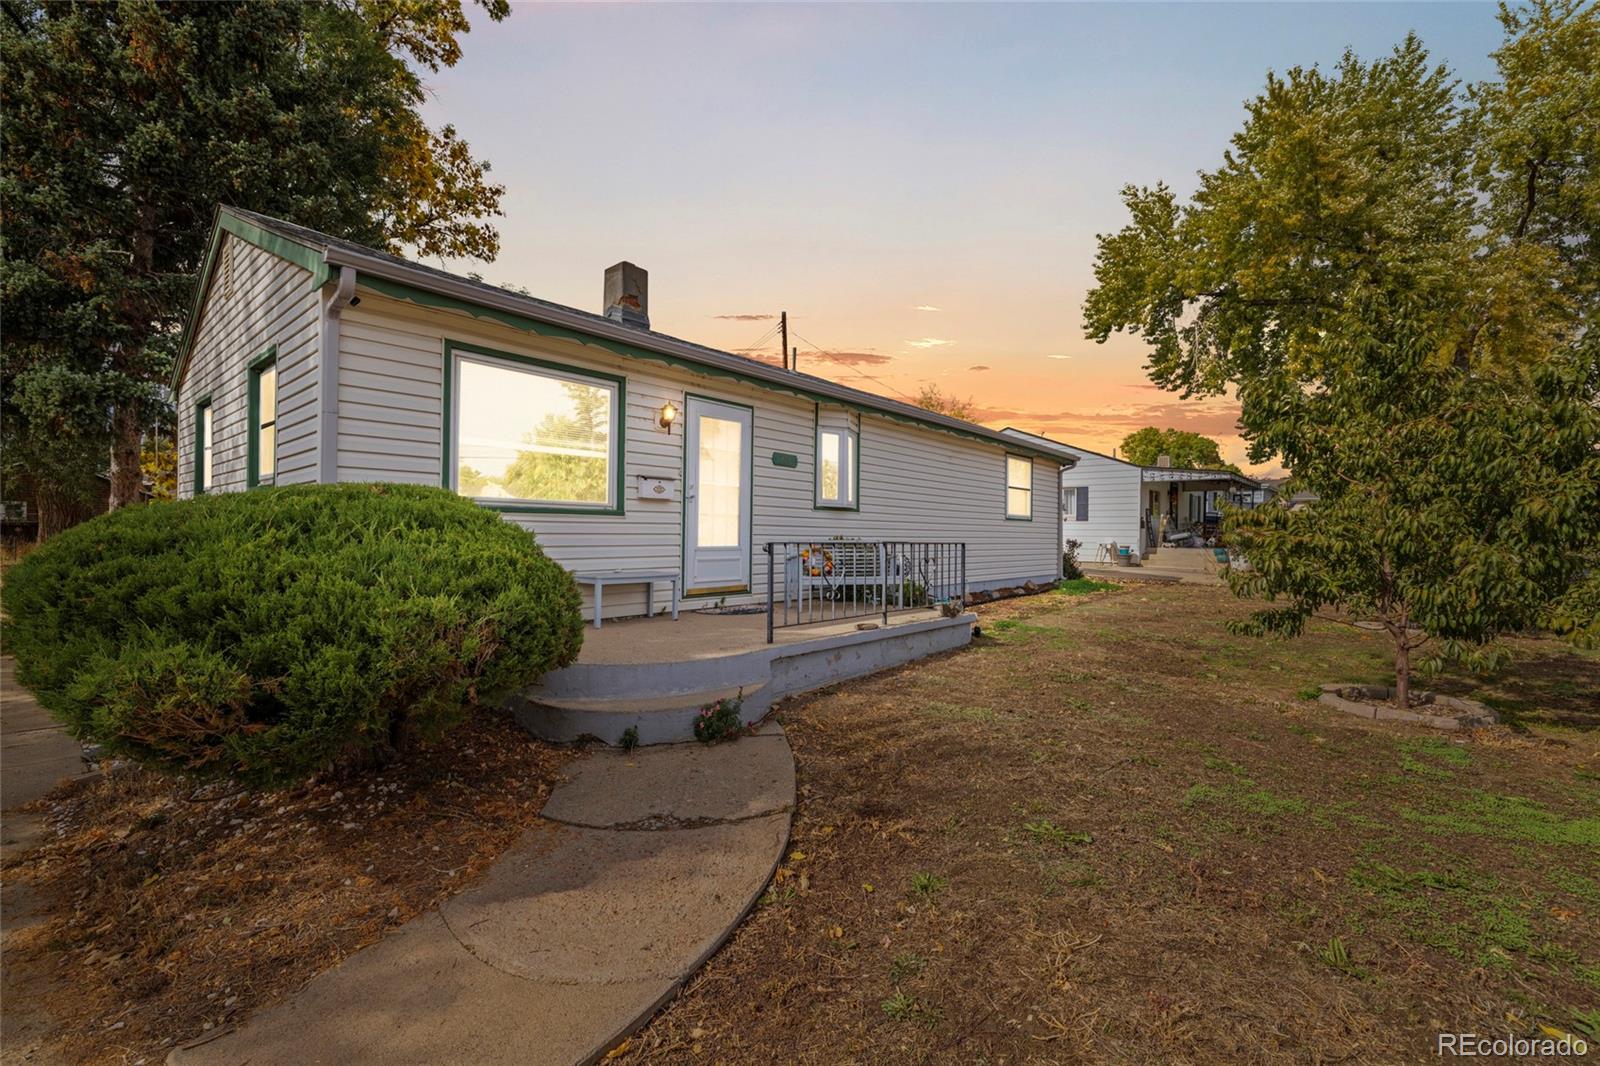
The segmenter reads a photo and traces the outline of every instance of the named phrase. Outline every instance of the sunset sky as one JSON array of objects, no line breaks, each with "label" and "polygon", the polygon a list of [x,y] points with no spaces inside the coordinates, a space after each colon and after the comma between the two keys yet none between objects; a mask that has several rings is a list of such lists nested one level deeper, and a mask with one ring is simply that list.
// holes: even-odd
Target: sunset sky
[{"label": "sunset sky", "polygon": [[1084,339],[1080,306],[1091,283],[1095,235],[1123,225],[1119,187],[1162,180],[1187,195],[1199,169],[1214,167],[1267,70],[1335,61],[1346,46],[1376,56],[1412,30],[1466,81],[1490,76],[1499,30],[1492,4],[1346,5],[789,6],[517,6],[503,24],[476,17],[459,67],[430,76],[429,121],[453,123],[506,187],[500,259],[441,264],[580,308],[599,310],[603,268],[625,258],[648,269],[653,328],[731,351],[749,349],[787,309],[802,369],[885,395],[911,396],[926,382],[977,402],[981,417],[1108,453],[1125,434],[1146,424],[1191,429],[1219,438],[1225,457],[1248,467],[1229,401],[1182,401],[1147,382],[1142,344],[1123,336],[1101,346]]}]

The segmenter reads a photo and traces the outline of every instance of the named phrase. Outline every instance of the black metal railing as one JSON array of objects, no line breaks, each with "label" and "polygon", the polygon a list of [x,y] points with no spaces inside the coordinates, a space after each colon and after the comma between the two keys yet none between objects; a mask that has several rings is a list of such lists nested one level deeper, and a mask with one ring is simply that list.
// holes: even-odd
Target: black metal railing
[{"label": "black metal railing", "polygon": [[836,540],[767,542],[764,547],[767,557],[767,642],[772,643],[774,629],[881,615],[886,624],[891,612],[942,607],[946,604],[964,605],[966,597],[966,544],[958,542]]}]

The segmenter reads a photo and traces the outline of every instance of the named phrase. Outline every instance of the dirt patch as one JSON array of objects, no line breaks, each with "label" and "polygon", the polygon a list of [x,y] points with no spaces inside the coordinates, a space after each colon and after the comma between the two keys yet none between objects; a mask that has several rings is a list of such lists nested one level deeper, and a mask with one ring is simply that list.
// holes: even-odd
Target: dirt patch
[{"label": "dirt patch", "polygon": [[5,863],[7,888],[23,888],[41,909],[40,921],[7,937],[6,994],[49,1006],[55,1025],[35,1053],[40,1060],[98,1063],[158,1062],[171,1045],[241,1019],[468,885],[534,821],[570,752],[536,741],[503,716],[483,712],[437,744],[377,773],[265,793],[232,792],[230,786],[187,783],[132,769],[62,791],[35,806],[47,819],[45,843]]},{"label": "dirt patch", "polygon": [[1600,1039],[1600,705],[1600,658],[1547,641],[1516,641],[1514,666],[1493,682],[1449,675],[1431,686],[1517,710],[1517,724],[1445,736],[1419,726],[1358,720],[1315,702],[1327,677],[1383,684],[1389,656],[1383,636],[1316,623],[1296,642],[1230,637],[1222,623],[1250,610],[1219,587],[1144,584],[1075,597],[1054,593],[983,608],[983,636],[966,649],[788,703],[780,711],[797,758],[799,800],[791,849],[762,905],[681,996],[618,1056],[628,1062],[1151,1062],[1192,1063],[1415,1062],[1431,1057],[1437,1031],[1540,1034],[1543,1025]]}]

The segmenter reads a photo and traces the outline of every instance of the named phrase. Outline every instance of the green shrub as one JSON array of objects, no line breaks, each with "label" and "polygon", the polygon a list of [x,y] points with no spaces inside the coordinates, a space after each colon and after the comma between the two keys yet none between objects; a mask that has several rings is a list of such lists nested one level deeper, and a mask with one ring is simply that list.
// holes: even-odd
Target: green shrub
[{"label": "green shrub", "polygon": [[206,776],[231,775],[254,784],[283,783],[326,768],[381,760],[414,741],[433,739],[461,721],[473,703],[493,699],[575,659],[583,638],[579,596],[570,575],[544,555],[528,532],[447,491],[419,486],[351,484],[271,488],[126,508],[57,534],[7,573],[4,589],[8,649],[17,659],[18,679],[77,736],[158,768]]},{"label": "green shrub", "polygon": [[742,699],[732,697],[724,697],[703,708],[695,720],[693,730],[695,738],[701,742],[709,744],[736,737],[744,730],[742,718]]},{"label": "green shrub", "polygon": [[1062,577],[1068,580],[1075,580],[1082,579],[1084,575],[1078,560],[1078,552],[1081,546],[1081,542],[1067,538],[1064,542]]}]

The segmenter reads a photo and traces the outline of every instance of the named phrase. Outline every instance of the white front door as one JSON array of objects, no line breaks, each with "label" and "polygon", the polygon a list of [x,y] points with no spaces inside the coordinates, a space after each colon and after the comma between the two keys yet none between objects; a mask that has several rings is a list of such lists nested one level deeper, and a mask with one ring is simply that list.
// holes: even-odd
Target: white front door
[{"label": "white front door", "polygon": [[686,594],[730,593],[748,591],[750,581],[752,413],[750,408],[691,397],[687,398],[685,442],[687,457],[684,493],[685,580]]}]

